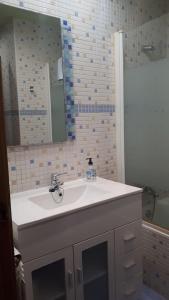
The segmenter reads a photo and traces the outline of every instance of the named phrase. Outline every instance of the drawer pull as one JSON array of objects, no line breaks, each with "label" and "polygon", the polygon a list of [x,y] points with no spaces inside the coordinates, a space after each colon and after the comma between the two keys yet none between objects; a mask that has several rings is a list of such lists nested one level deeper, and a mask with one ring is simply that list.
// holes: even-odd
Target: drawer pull
[{"label": "drawer pull", "polygon": [[136,239],[136,236],[133,234],[129,234],[124,237],[124,241],[127,242],[132,241]]},{"label": "drawer pull", "polygon": [[127,270],[132,268],[136,266],[136,262],[134,261],[132,261],[130,262],[125,265],[124,266],[125,269]]},{"label": "drawer pull", "polygon": [[131,296],[136,293],[137,290],[135,289],[131,289],[127,291],[124,295],[127,297]]}]

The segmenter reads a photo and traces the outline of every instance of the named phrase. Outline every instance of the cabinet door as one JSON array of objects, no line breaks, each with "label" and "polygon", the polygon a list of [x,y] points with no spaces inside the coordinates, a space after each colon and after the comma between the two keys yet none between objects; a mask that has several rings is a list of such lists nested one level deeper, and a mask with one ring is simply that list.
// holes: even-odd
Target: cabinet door
[{"label": "cabinet door", "polygon": [[75,245],[74,248],[75,273],[76,289],[76,299],[79,300],[95,300],[93,299],[102,300],[114,300],[114,232],[104,234]]},{"label": "cabinet door", "polygon": [[34,260],[25,264],[24,266],[26,286],[26,300],[74,300],[74,287],[73,264],[73,252],[71,247],[66,249],[65,249],[40,258]]}]

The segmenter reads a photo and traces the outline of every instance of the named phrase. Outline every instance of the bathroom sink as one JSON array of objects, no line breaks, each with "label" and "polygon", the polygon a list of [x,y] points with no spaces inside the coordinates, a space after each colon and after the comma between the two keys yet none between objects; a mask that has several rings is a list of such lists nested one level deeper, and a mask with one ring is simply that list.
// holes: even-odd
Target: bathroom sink
[{"label": "bathroom sink", "polygon": [[103,189],[93,185],[82,184],[84,185],[63,188],[63,190],[61,190],[62,196],[59,197],[58,193],[57,192],[51,193],[46,193],[31,197],[28,199],[31,201],[35,204],[46,210],[55,209],[58,207],[62,206],[69,205],[79,200],[83,200],[85,198],[89,199],[90,198],[97,197],[101,195],[104,195],[107,191]]},{"label": "bathroom sink", "polygon": [[33,224],[43,222],[54,219],[62,217],[66,215],[71,214],[77,211],[88,209],[89,207],[96,206],[102,204],[106,201],[113,201],[121,197],[134,193],[140,192],[140,189],[97,177],[96,181],[92,182],[89,182],[84,179],[78,179],[73,181],[67,182],[62,186],[64,190],[64,194],[62,198],[56,197],[49,192],[49,186],[22,192],[11,195],[11,203],[13,224],[17,224],[18,228],[24,228]]}]

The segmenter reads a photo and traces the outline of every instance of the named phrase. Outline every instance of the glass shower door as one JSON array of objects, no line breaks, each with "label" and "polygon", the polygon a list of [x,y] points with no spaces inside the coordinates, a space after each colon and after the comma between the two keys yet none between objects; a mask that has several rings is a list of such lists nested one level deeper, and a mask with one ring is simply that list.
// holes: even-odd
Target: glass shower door
[{"label": "glass shower door", "polygon": [[124,109],[125,141],[125,157],[126,183],[138,186],[143,187],[143,216],[146,221],[152,222],[162,227],[169,228],[169,136],[168,132],[169,124],[169,103],[168,99],[169,91],[169,53],[166,46],[168,37],[167,29],[168,15],[165,15],[145,23],[138,27],[131,30],[124,34],[124,101],[125,105]]}]

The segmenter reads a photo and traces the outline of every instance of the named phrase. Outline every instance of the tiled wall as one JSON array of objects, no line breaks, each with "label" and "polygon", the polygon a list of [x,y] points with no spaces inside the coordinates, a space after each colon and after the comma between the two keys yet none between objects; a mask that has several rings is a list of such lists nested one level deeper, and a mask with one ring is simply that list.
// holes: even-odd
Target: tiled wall
[{"label": "tiled wall", "polygon": [[166,299],[169,299],[169,235],[161,232],[152,228],[148,226],[143,225],[143,237],[144,241],[143,245],[144,260],[143,258],[144,268],[144,282],[162,295],[164,295]]},{"label": "tiled wall", "polygon": [[[20,87],[18,90],[19,114],[20,116],[20,144],[23,145],[48,143],[52,142],[51,121],[50,92],[49,69],[49,65],[50,64],[36,61],[30,61],[26,72],[22,68],[22,72],[17,73],[17,82]],[[26,82],[23,84],[23,80]]]},{"label": "tiled wall", "polygon": [[[142,65],[150,63],[152,61],[157,61],[166,57],[167,55],[167,19],[168,15],[165,14],[157,18],[149,21],[140,26],[137,27],[125,33],[125,40],[124,38],[125,44],[125,68],[135,68]],[[148,52],[144,52],[143,47],[145,45],[153,46],[155,50]]]},{"label": "tiled wall", "polygon": [[97,170],[97,174],[106,178],[116,179],[116,134],[115,109],[116,93],[114,67],[114,58],[112,37],[114,32],[120,29],[128,30],[147,21],[159,16],[165,12],[167,1],[163,0],[138,0],[134,1],[104,0],[90,0],[85,1],[79,0],[58,0],[48,1],[26,0],[22,1],[14,0],[0,2],[22,7],[62,18],[68,20],[72,28],[73,46],[73,79],[75,103],[79,109],[76,116],[76,140],[71,142],[66,142],[62,144],[35,147],[17,148],[19,147],[8,149],[11,192],[15,192],[49,184],[50,180],[50,173],[65,171],[69,174],[63,177],[64,180],[85,176],[86,164],[85,158],[92,155]]}]

